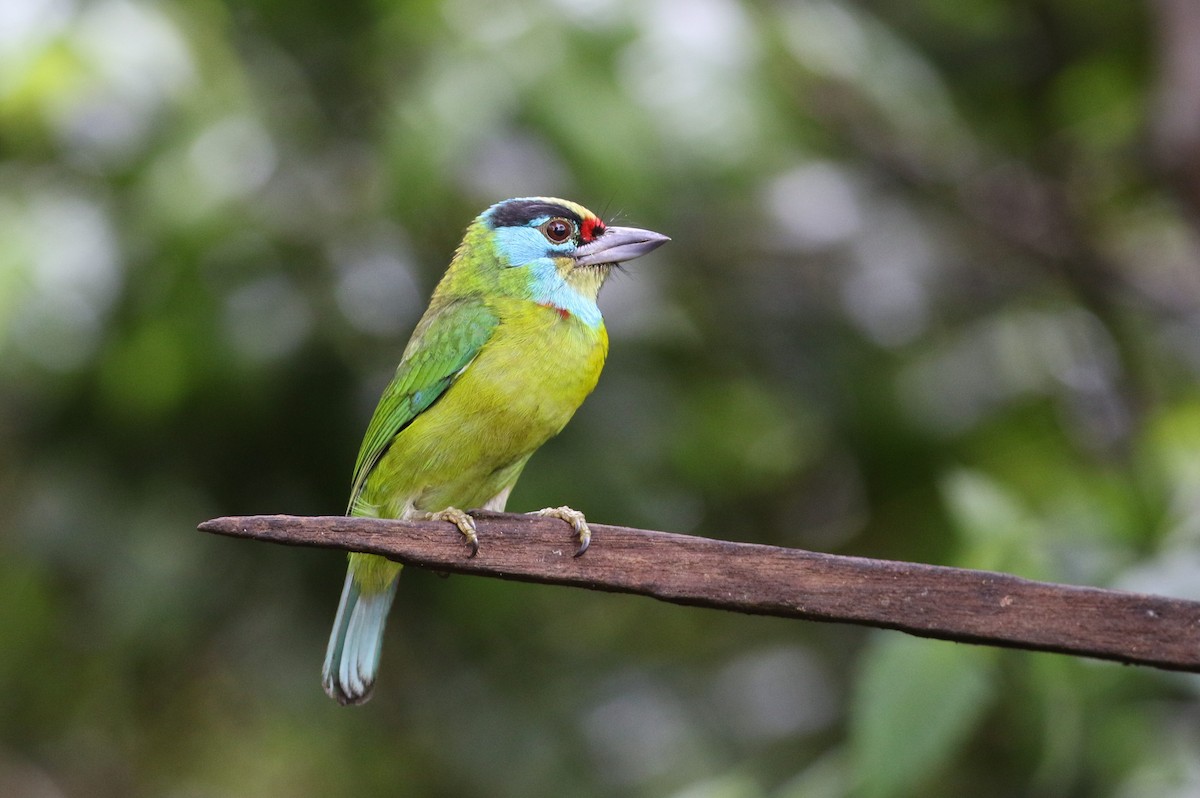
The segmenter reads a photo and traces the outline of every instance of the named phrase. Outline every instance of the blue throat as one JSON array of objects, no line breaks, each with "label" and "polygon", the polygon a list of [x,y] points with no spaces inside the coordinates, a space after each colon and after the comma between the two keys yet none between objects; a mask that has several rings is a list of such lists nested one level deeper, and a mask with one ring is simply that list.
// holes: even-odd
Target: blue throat
[{"label": "blue throat", "polygon": [[[545,305],[567,312],[594,329],[600,327],[604,321],[595,300],[580,293],[566,282],[559,273],[553,256],[568,256],[575,246],[569,242],[562,245],[550,245],[540,231],[533,227],[503,227],[494,231],[494,239],[497,253],[505,259],[511,268],[521,268],[528,271],[530,279],[530,299],[539,304]],[[533,224],[540,224],[542,220],[535,220]]]},{"label": "blue throat", "polygon": [[554,262],[548,258],[543,258],[526,265],[531,273],[531,298],[537,303],[565,311],[594,329],[599,328],[603,322],[601,312],[595,300],[581,294],[562,279]]}]

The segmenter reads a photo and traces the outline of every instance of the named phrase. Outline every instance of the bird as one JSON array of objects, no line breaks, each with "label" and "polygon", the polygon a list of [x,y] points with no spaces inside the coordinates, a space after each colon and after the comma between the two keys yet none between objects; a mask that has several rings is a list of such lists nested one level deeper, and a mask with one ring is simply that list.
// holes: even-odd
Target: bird
[{"label": "bird", "polygon": [[[615,266],[646,254],[670,240],[666,235],[639,228],[610,225],[580,204],[552,197],[522,197],[495,203],[472,221],[432,295],[371,418],[356,460],[347,514],[351,516],[452,522],[466,538],[473,557],[480,546],[470,509],[504,510],[511,491],[533,452],[561,430],[596,385],[608,352],[608,336],[596,298]],[[371,697],[377,676],[386,620],[396,591],[402,565],[377,555],[352,552],[324,662],[322,680],[325,692],[342,705],[363,703]],[[566,506],[541,509],[538,514],[567,520],[578,539],[577,557],[586,551],[592,535],[582,512]]]}]

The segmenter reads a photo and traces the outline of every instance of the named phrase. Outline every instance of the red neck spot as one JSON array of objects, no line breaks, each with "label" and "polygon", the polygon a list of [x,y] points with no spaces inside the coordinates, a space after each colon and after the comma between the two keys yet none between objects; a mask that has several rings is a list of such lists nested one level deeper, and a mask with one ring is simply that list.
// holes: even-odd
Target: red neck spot
[{"label": "red neck spot", "polygon": [[563,320],[570,318],[571,314],[567,309],[548,303],[537,303],[542,307],[556,311]]}]

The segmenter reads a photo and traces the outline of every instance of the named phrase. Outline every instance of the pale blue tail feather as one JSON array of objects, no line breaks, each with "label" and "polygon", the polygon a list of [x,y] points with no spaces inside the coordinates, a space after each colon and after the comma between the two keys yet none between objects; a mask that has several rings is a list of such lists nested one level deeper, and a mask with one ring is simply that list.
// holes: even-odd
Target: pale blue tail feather
[{"label": "pale blue tail feather", "polygon": [[378,669],[386,620],[399,581],[398,574],[383,592],[362,594],[352,572],[348,571],[329,643],[323,669],[323,687],[329,695],[343,705],[362,703],[370,697]]}]

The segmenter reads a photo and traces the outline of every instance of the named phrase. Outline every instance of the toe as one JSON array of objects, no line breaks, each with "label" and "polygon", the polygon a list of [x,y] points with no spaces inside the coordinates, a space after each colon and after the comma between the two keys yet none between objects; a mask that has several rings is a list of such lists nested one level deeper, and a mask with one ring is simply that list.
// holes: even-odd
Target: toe
[{"label": "toe", "polygon": [[428,513],[426,517],[431,520],[446,521],[454,524],[466,539],[470,547],[469,559],[478,555],[479,544],[475,520],[465,512],[456,508],[448,508],[438,512]]},{"label": "toe", "polygon": [[583,513],[567,506],[552,508],[545,508],[533,514],[541,516],[558,518],[571,524],[579,541],[579,545],[573,556],[578,557],[585,553],[590,545],[591,533]]}]

